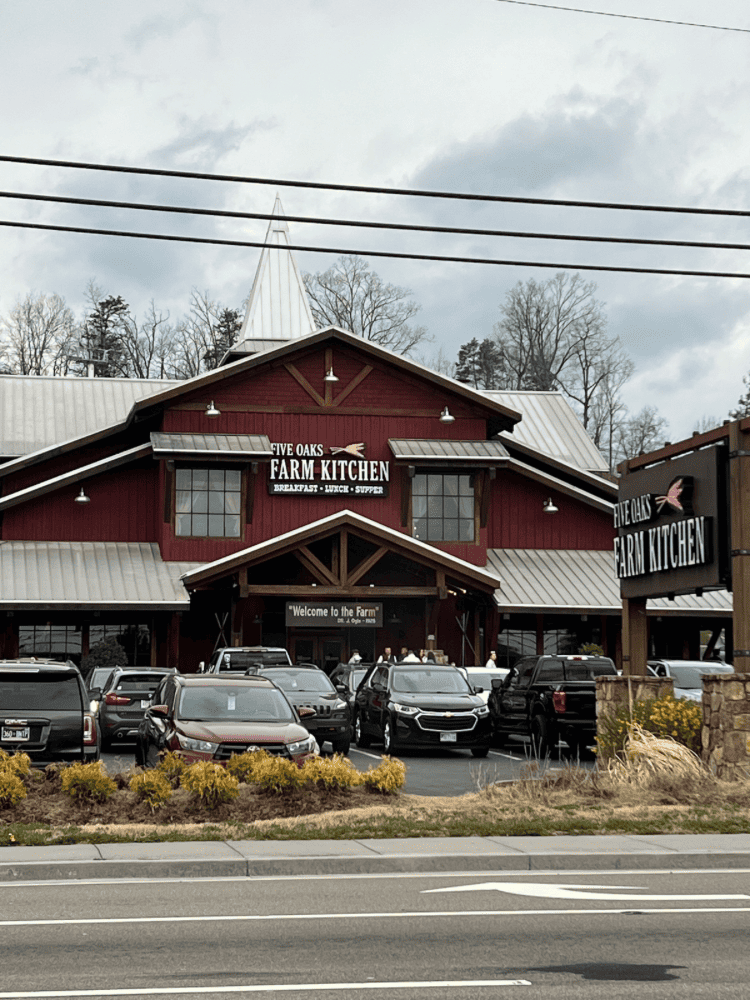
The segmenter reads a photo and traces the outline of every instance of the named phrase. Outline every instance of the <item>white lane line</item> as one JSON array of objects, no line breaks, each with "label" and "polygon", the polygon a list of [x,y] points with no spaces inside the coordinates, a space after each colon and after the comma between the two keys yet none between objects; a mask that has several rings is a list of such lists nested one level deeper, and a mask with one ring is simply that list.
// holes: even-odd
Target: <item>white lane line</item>
[{"label": "white lane line", "polygon": [[366,757],[378,760],[382,760],[382,755],[369,753],[365,751],[358,748],[351,748],[349,753],[358,753]]},{"label": "white lane line", "polygon": [[[251,914],[178,916],[170,915],[146,917],[108,918],[64,918],[0,920],[0,927],[139,924],[172,923],[282,921],[305,920],[362,920],[408,918],[450,918],[463,916],[468,917],[548,915],[552,916],[576,914],[617,914],[632,912],[633,907],[626,908],[597,909],[473,910],[373,912],[281,914]],[[675,907],[671,908],[637,907],[645,913],[665,913],[750,912],[750,905],[743,907]],[[630,897],[635,904],[640,902],[640,897]]]},{"label": "white lane line", "polygon": [[[515,895],[548,898],[564,899],[618,901],[645,902],[710,901],[750,899],[748,894],[646,894],[632,895],[633,892],[642,890],[647,887],[630,886],[584,885],[555,883],[549,884],[539,884],[500,882],[486,882],[480,884],[445,887],[428,890],[422,890],[422,894],[494,890]],[[629,889],[629,893],[615,892],[599,892],[608,889]]]},{"label": "white lane line", "polygon": [[490,750],[489,752],[491,755],[519,762],[523,761],[527,758],[518,757],[503,753],[498,751]]},{"label": "white lane line", "polygon": [[520,986],[530,986],[532,982],[524,980],[485,980],[447,981],[412,981],[299,984],[222,986],[214,987],[201,986],[159,989],[150,988],[130,989],[70,990],[12,992],[0,992],[0,1000],[19,1000],[25,998],[144,996],[188,994],[211,994],[308,991],[405,989]]}]

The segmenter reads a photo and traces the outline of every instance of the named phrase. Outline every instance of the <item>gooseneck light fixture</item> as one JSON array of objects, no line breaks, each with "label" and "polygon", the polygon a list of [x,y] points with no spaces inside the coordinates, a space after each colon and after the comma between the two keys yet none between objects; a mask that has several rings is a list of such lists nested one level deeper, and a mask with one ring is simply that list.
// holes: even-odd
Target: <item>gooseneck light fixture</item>
[{"label": "gooseneck light fixture", "polygon": [[81,487],[78,495],[74,498],[74,502],[81,504],[86,504],[90,503],[90,497],[86,495],[83,487]]},{"label": "gooseneck light fixture", "polygon": [[451,415],[447,406],[445,406],[439,418],[440,422],[445,424],[449,424],[455,422],[455,416]]},{"label": "gooseneck light fixture", "polygon": [[216,408],[213,399],[208,405],[206,409],[206,416],[211,418],[215,418],[220,415],[220,411]]},{"label": "gooseneck light fixture", "polygon": [[330,366],[324,378],[324,383],[335,383],[339,381],[338,377],[334,374],[332,366]]},{"label": "gooseneck light fixture", "polygon": [[554,504],[551,497],[548,497],[544,503],[543,511],[548,514],[554,514],[559,512],[559,508]]}]

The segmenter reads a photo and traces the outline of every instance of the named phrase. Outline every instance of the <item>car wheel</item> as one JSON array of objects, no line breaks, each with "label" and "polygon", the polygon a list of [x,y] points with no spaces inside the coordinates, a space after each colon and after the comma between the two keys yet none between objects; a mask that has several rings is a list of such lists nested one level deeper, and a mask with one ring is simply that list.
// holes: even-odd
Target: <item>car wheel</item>
[{"label": "car wheel", "polygon": [[366,748],[370,746],[371,742],[370,738],[364,735],[360,714],[355,717],[354,728],[354,735],[356,744],[362,748]]},{"label": "car wheel", "polygon": [[472,756],[476,758],[486,758],[488,755],[489,747],[480,747],[476,748],[472,748],[471,751]]},{"label": "car wheel", "polygon": [[556,745],[556,740],[553,740],[547,720],[543,715],[537,714],[532,718],[531,733],[532,750],[539,759],[552,755]]},{"label": "car wheel", "polygon": [[338,753],[346,756],[350,750],[350,738],[345,738],[340,740],[332,740],[331,743],[333,753]]},{"label": "car wheel", "polygon": [[145,756],[145,766],[148,768],[153,768],[157,767],[160,761],[158,748],[153,744],[148,746]]},{"label": "car wheel", "polygon": [[386,720],[383,729],[383,733],[384,755],[390,755],[396,751],[396,741],[394,737],[392,725],[390,720]]}]

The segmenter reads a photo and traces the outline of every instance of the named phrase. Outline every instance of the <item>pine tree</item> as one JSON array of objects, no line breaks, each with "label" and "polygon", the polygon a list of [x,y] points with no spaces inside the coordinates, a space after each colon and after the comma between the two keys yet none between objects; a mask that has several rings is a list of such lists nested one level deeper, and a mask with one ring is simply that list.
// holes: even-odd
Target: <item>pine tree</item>
[{"label": "pine tree", "polygon": [[75,360],[86,373],[89,360],[94,366],[94,376],[99,377],[122,377],[130,374],[130,367],[126,350],[123,343],[125,332],[125,319],[128,314],[129,306],[120,296],[108,296],[95,301],[93,309],[83,324],[79,340],[80,354]]},{"label": "pine tree", "polygon": [[235,342],[242,325],[242,321],[238,310],[223,308],[216,324],[211,326],[211,335],[212,343],[203,356],[207,371],[217,368],[226,352]]},{"label": "pine tree", "polygon": [[746,390],[740,398],[736,409],[730,411],[729,415],[731,419],[738,420],[750,416],[750,375],[746,375],[743,380]]}]

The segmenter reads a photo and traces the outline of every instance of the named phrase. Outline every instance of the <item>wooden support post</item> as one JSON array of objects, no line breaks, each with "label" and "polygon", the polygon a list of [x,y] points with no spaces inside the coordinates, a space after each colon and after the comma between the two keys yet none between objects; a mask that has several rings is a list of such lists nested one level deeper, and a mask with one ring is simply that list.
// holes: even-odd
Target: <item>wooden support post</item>
[{"label": "wooden support post", "polygon": [[646,598],[632,599],[623,598],[622,624],[623,670],[623,675],[643,676],[647,674],[648,630],[648,621],[646,613]]},{"label": "wooden support post", "polygon": [[604,656],[610,656],[609,650],[608,633],[608,617],[605,615],[600,615],[600,627],[601,645]]},{"label": "wooden support post", "polygon": [[480,613],[479,608],[475,607],[473,615],[473,635],[474,657],[475,665],[480,666],[487,661],[482,660],[482,644],[480,641],[481,630],[480,632]]},{"label": "wooden support post", "polygon": [[750,423],[746,420],[733,422],[729,426],[729,481],[730,503],[730,545],[733,600],[733,646],[726,649],[727,658],[731,655],[736,673],[750,673],[750,426],[743,430],[743,425]]},{"label": "wooden support post", "polygon": [[243,645],[243,623],[244,615],[248,602],[248,598],[240,598],[233,603],[232,611],[231,634],[231,646],[238,647]]},{"label": "wooden support post", "polygon": [[544,618],[543,614],[536,614],[536,655],[544,655]]},{"label": "wooden support post", "polygon": [[486,609],[485,617],[485,638],[484,661],[486,663],[492,650],[497,651],[498,636],[500,623],[500,613],[498,607],[494,605]]},{"label": "wooden support post", "polygon": [[151,668],[156,668],[158,665],[158,658],[157,627],[157,617],[151,617],[150,642],[150,664]]},{"label": "wooden support post", "polygon": [[345,588],[348,584],[349,571],[348,570],[348,530],[342,529],[340,533],[340,557],[339,561],[340,577],[341,586]]},{"label": "wooden support post", "polygon": [[172,669],[179,670],[179,646],[180,634],[181,612],[173,612],[169,618],[167,630],[167,669]]}]

